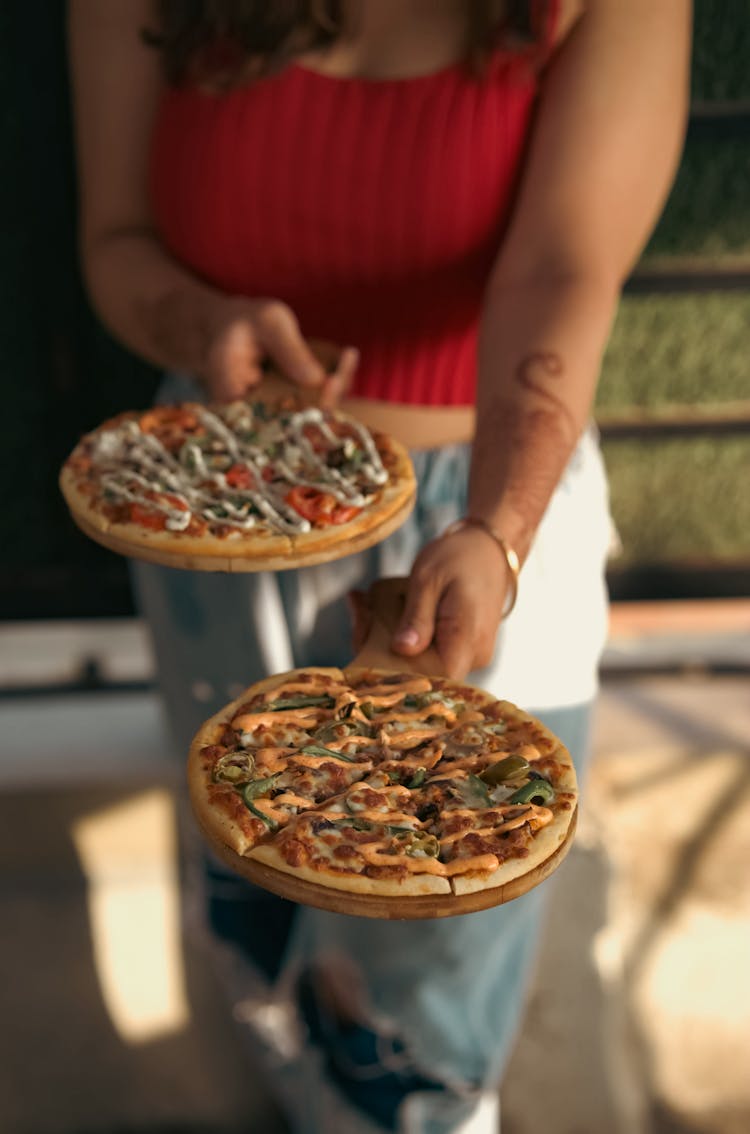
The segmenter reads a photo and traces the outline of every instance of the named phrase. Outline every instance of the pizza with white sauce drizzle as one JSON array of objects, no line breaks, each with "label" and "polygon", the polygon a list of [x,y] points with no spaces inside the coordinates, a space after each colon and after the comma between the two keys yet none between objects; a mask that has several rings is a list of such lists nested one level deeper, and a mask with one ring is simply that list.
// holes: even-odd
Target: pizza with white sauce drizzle
[{"label": "pizza with white sauce drizzle", "polygon": [[577,798],[576,776],[568,751],[543,724],[507,701],[498,700],[476,688],[444,678],[353,667],[345,670],[305,668],[256,683],[198,730],[188,758],[188,780],[195,816],[209,840],[252,862],[333,890],[377,896],[463,895],[500,887],[529,873],[555,855],[572,832]]},{"label": "pizza with white sauce drizzle", "polygon": [[157,406],[144,412],[124,412],[83,437],[63,466],[59,483],[74,520],[88,535],[118,552],[170,565],[205,570],[242,571],[294,567],[351,553],[381,540],[403,522],[414,504],[415,480],[408,454],[395,440],[370,430],[342,412],[303,405],[290,396],[273,402],[242,400],[220,405],[189,403]]}]

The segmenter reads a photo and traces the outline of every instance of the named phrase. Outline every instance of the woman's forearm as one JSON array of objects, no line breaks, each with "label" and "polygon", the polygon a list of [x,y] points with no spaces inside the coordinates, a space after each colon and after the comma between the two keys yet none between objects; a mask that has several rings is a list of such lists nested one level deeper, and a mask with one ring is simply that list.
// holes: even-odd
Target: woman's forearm
[{"label": "woman's forearm", "polygon": [[102,320],[127,347],[161,367],[185,372],[199,378],[210,400],[227,401],[242,397],[261,380],[263,360],[270,359],[289,381],[317,390],[320,405],[334,405],[348,386],[357,364],[356,350],[342,349],[333,370],[326,370],[303,337],[295,314],[282,302],[273,298],[234,296],[215,289],[172,261],[148,228],[106,230],[83,249],[89,291]]},{"label": "woman's forearm", "polygon": [[99,316],[112,333],[131,350],[158,366],[201,375],[205,370],[213,323],[228,297],[200,280],[171,259],[150,230],[143,228],[100,233],[83,250],[84,268],[90,296]]},{"label": "woman's forearm", "polygon": [[589,417],[604,349],[618,301],[619,282],[583,274],[559,279],[492,282],[486,300],[480,336],[477,429],[473,450],[468,507],[469,514],[487,520],[516,550],[522,561],[527,555],[541,518]]}]

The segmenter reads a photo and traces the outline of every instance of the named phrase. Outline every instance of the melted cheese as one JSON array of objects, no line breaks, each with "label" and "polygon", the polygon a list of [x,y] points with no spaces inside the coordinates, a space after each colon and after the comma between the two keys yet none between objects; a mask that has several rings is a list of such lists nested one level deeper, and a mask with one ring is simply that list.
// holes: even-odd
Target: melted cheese
[{"label": "melted cheese", "polygon": [[432,716],[441,716],[452,724],[456,719],[457,715],[455,710],[441,702],[435,701],[422,708],[403,708],[387,712],[378,712],[372,722],[381,725],[398,722],[412,723],[426,729],[433,728],[440,730],[445,728],[444,723],[436,726],[424,724],[426,718]]},{"label": "melted cheese", "polygon": [[432,691],[432,683],[429,678],[417,676],[412,678],[407,678],[397,683],[390,682],[377,684],[372,686],[357,686],[354,691],[359,702],[368,701],[373,701],[373,698],[385,697],[393,694],[397,700],[408,694],[417,694]]},{"label": "melted cheese", "polygon": [[398,686],[377,686],[372,689],[364,690],[360,689],[356,690],[357,699],[360,704],[369,703],[375,708],[392,706],[399,703],[408,695],[417,695],[430,691],[430,681],[426,679],[417,679]]},{"label": "melted cheese", "polygon": [[442,731],[440,727],[435,728],[422,728],[406,730],[395,733],[388,732],[382,730],[378,738],[382,744],[394,749],[410,748],[438,734]]},{"label": "melted cheese", "polygon": [[290,790],[284,792],[276,797],[273,801],[266,801],[274,807],[278,806],[295,807],[302,809],[308,809],[314,806],[314,801],[302,796],[296,794]]},{"label": "melted cheese", "polygon": [[499,865],[499,860],[496,855],[488,853],[476,856],[467,857],[462,859],[456,859],[445,865],[447,876],[477,871],[486,872],[490,872],[496,869]]},{"label": "melted cheese", "polygon": [[[320,410],[313,408],[285,416],[286,436],[278,418],[268,423],[254,421],[251,406],[237,402],[221,407],[193,406],[194,414],[205,430],[206,452],[188,432],[178,459],[154,435],[132,419],[119,422],[93,436],[90,457],[110,498],[138,503],[165,515],[167,530],[184,531],[194,515],[239,531],[252,529],[257,523],[256,513],[277,531],[300,534],[309,531],[312,525],[285,501],[291,486],[309,486],[333,495],[340,503],[363,507],[389,478],[370,433],[358,423],[348,424],[366,458],[357,465],[347,465],[347,442],[333,433]],[[228,485],[224,473],[232,465],[239,465],[248,471],[253,487],[239,488]],[[326,452],[318,453],[303,434],[308,425],[318,429],[326,441]],[[341,468],[329,468],[327,457],[331,448],[344,449],[344,463]],[[168,492],[176,498],[177,504],[151,500],[151,494]],[[158,412],[141,419],[143,424],[159,428]],[[271,457],[270,445],[283,447],[283,456]],[[271,464],[274,475],[267,480],[262,473]],[[358,445],[349,437],[350,457]],[[256,425],[256,441],[246,439]]]},{"label": "melted cheese", "polygon": [[314,726],[320,721],[325,713],[324,709],[312,706],[298,709],[293,709],[259,712],[252,712],[244,713],[234,718],[231,722],[231,726],[241,732],[250,732],[261,726],[275,726],[281,724],[291,724],[303,727]]},{"label": "melted cheese", "polygon": [[[444,835],[440,839],[441,846],[448,846],[470,834],[482,837],[494,836],[520,827],[527,823],[534,830],[539,829],[553,820],[553,814],[549,809],[530,804],[522,814],[501,822],[482,827],[472,827]],[[451,818],[462,815],[470,816],[474,820],[481,817],[487,812],[477,812],[471,809],[452,809],[449,813]],[[492,811],[503,813],[504,809],[500,806],[491,809]]]}]

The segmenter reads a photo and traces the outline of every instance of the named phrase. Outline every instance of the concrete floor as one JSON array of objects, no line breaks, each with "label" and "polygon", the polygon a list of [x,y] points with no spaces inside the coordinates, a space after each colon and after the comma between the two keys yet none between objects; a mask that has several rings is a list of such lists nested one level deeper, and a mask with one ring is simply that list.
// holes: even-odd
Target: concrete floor
[{"label": "concrete floor", "polygon": [[[550,886],[550,909],[535,988],[503,1089],[503,1134],[747,1134],[750,1124],[750,701],[748,677],[693,675],[612,677],[605,682],[597,717],[595,755],[576,846]],[[202,951],[181,933],[175,797],[181,772],[166,760],[126,765],[116,753],[117,738],[92,725],[95,697],[77,703],[18,699],[0,707],[0,730],[7,740],[0,808],[0,990],[4,1025],[0,1042],[0,1132],[12,1134],[281,1134],[286,1129],[263,1087],[262,1072],[245,1059]],[[119,713],[159,750],[158,719],[148,694],[120,694]],[[82,749],[64,767],[68,713],[88,745],[109,751],[106,787],[92,772]],[[652,627],[639,645],[622,627],[612,650],[647,659],[656,647]],[[727,648],[740,648],[734,623]]]}]

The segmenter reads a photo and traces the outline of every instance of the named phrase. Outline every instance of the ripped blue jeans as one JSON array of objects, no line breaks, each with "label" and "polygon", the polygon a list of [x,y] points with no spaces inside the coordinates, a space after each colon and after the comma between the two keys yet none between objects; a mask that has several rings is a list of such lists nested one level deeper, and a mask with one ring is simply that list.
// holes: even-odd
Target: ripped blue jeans
[{"label": "ripped blue jeans", "polygon": [[[200,882],[210,944],[243,1030],[270,1070],[270,1078],[297,1134],[456,1134],[500,1078],[520,1020],[547,884],[507,905],[465,916],[409,922],[385,922],[333,914],[295,905],[265,893],[208,861]],[[380,546],[322,567],[276,574],[218,576],[136,564],[134,574],[142,608],[152,629],[164,698],[181,753],[200,724],[252,681],[299,665],[344,665],[352,659],[346,593],[384,575],[407,574],[419,546],[464,512],[468,447],[415,454],[420,493],[414,515]],[[581,773],[587,752],[590,696],[557,708],[526,698],[522,706],[536,712],[570,749]],[[591,610],[575,609],[579,626],[588,616],[592,642],[603,638],[602,554],[585,594]],[[470,679],[497,695],[512,698],[496,662]],[[553,650],[554,626],[546,615],[541,618],[543,642]],[[497,1117],[480,1129],[496,1134]],[[595,672],[596,655],[584,663]]]}]

